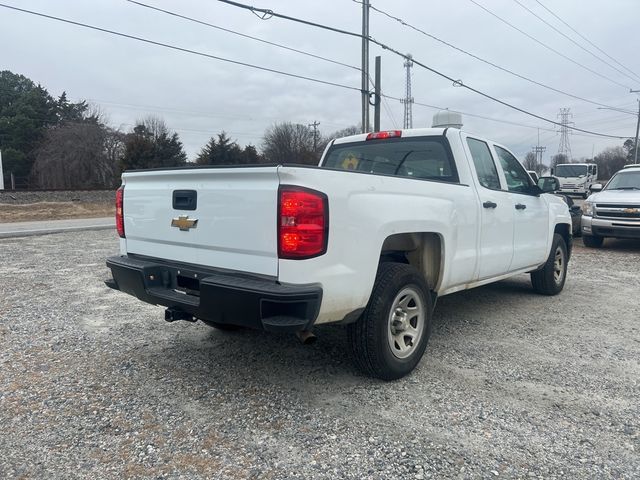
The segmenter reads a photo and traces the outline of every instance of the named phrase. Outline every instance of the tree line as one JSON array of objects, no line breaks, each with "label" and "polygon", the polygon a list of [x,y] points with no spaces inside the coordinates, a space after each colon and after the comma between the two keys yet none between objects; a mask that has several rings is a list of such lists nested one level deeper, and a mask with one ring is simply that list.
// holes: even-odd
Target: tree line
[{"label": "tree line", "polygon": [[[190,164],[178,133],[170,130],[161,118],[152,116],[141,119],[127,132],[109,126],[100,110],[84,101],[75,103],[70,101],[64,91],[57,99],[43,87],[24,76],[7,71],[0,71],[0,143],[6,187],[10,185],[11,173],[17,181],[16,187],[64,189],[85,188],[112,188],[119,185],[123,170],[183,166]],[[194,159],[197,165],[284,164],[290,163],[316,164],[329,138],[360,131],[356,126],[325,137],[318,135],[309,127],[288,122],[273,124],[265,131],[260,150],[254,145],[241,146],[223,131],[211,137]]]},{"label": "tree line", "polygon": [[[170,130],[161,118],[152,116],[141,119],[129,130],[125,131],[109,126],[102,111],[84,101],[75,103],[70,101],[64,91],[57,99],[43,87],[24,76],[7,71],[0,71],[0,141],[6,186],[10,185],[10,174],[18,179],[17,187],[68,189],[81,188],[113,188],[119,186],[122,170],[134,169],[184,166],[190,164],[178,133]],[[224,132],[212,135],[193,161],[199,165],[283,164],[317,164],[328,141],[333,138],[359,133],[359,127],[352,126],[325,136],[306,125],[284,122],[274,124],[265,130],[260,147],[252,145],[241,146]],[[599,166],[602,178],[608,178],[633,157],[635,143],[630,139],[620,147],[606,149],[593,159]],[[523,161],[527,168],[542,173],[543,166],[538,164],[534,154],[530,152]],[[553,163],[566,163],[567,159],[557,155],[552,159]]]}]

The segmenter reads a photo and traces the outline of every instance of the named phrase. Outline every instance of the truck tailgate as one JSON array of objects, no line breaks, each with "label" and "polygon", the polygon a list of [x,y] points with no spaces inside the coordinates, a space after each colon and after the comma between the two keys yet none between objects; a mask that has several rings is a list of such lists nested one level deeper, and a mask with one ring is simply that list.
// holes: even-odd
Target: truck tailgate
[{"label": "truck tailgate", "polygon": [[[278,269],[276,219],[277,215],[277,193],[279,184],[277,167],[219,168],[202,168],[128,172],[123,175],[126,248],[127,254],[137,254],[174,261],[273,276],[277,276]],[[195,196],[195,210],[193,204],[188,205]]]}]

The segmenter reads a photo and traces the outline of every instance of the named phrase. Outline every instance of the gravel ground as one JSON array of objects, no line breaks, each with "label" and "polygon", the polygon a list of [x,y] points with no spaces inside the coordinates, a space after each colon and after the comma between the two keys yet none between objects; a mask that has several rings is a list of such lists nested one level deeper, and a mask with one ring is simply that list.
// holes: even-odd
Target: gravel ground
[{"label": "gravel ground", "polygon": [[525,276],[440,299],[436,311],[436,325],[425,357],[412,376],[387,384],[364,377],[352,367],[343,330],[338,327],[317,328],[318,340],[313,346],[302,346],[294,338],[247,331],[226,334],[199,324],[165,324],[162,310],[108,289],[100,282],[109,275],[103,259],[118,250],[112,231],[52,235],[0,241],[0,478],[253,478],[257,479],[312,478],[633,478],[640,478],[640,300],[639,243],[608,241],[605,249],[597,251],[576,247],[564,293],[551,298],[534,295]]}]

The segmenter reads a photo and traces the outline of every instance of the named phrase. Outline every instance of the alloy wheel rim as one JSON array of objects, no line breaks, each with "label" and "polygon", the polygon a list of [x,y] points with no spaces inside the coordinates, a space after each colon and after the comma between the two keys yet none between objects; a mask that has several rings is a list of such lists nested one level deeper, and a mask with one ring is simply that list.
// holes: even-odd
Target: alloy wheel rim
[{"label": "alloy wheel rim", "polygon": [[557,247],[554,257],[554,280],[556,284],[560,284],[564,276],[564,270],[565,264],[564,253],[561,247]]},{"label": "alloy wheel rim", "polygon": [[425,321],[425,306],[419,291],[412,287],[406,287],[399,292],[393,300],[388,319],[388,343],[391,351],[395,357],[402,359],[406,358],[414,352],[423,334]]}]

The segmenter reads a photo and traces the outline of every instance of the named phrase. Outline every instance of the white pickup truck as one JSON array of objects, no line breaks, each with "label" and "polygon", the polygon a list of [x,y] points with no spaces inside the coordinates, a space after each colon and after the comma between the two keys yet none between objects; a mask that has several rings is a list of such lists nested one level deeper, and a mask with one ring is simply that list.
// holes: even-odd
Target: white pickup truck
[{"label": "white pickup truck", "polygon": [[[559,293],[564,286],[572,242],[570,217],[566,203],[536,186],[520,163],[505,147],[454,128],[427,128],[369,133],[333,140],[326,148],[319,166],[195,167],[124,172],[117,196],[117,226],[122,254],[106,259],[113,276],[106,284],[149,303],[166,306],[165,320],[199,320],[222,329],[243,326],[274,331],[291,331],[308,338],[315,324],[345,323],[357,365],[368,374],[389,380],[408,374],[422,358],[432,327],[432,313],[437,297],[529,272],[534,289],[547,296]],[[559,186],[547,185],[551,193]]]},{"label": "white pickup truck", "polygon": [[554,168],[551,169],[551,174],[560,179],[560,188],[559,192],[563,194],[575,194],[587,198],[589,194],[591,186],[597,182],[598,172],[597,164],[593,163],[571,163],[567,164],[559,164]]}]

